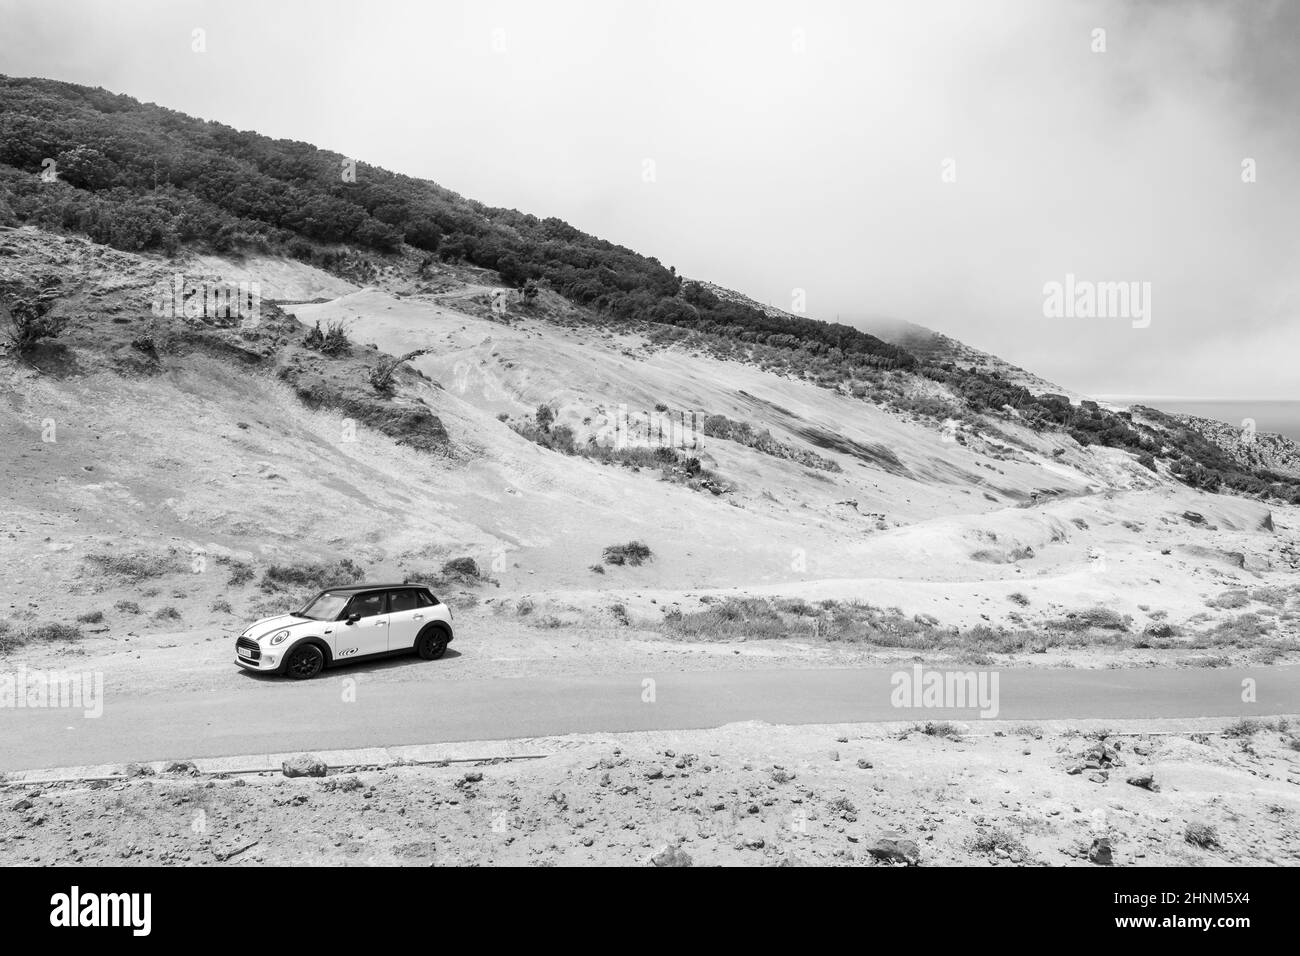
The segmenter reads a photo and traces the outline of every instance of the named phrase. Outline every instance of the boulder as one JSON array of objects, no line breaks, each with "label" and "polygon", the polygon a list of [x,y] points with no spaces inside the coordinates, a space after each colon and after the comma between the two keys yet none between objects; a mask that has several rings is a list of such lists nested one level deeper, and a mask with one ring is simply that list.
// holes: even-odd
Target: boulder
[{"label": "boulder", "polygon": [[664,845],[652,856],[652,864],[657,867],[692,867],[692,858],[679,847],[671,845]]},{"label": "boulder", "polygon": [[1131,785],[1148,790],[1154,791],[1159,789],[1155,783],[1153,774],[1148,771],[1142,771],[1128,776],[1126,782]]},{"label": "boulder", "polygon": [[311,754],[301,754],[282,762],[282,771],[284,776],[289,778],[306,777],[322,777],[326,776],[328,768],[321,759]]},{"label": "boulder", "polygon": [[876,859],[892,862],[901,862],[912,867],[920,863],[920,852],[918,844],[914,841],[906,838],[902,834],[892,830],[883,834],[872,844],[867,849],[868,853]]},{"label": "boulder", "polygon": [[1113,853],[1109,838],[1101,837],[1094,839],[1088,851],[1088,860],[1096,865],[1109,866],[1113,861]]}]

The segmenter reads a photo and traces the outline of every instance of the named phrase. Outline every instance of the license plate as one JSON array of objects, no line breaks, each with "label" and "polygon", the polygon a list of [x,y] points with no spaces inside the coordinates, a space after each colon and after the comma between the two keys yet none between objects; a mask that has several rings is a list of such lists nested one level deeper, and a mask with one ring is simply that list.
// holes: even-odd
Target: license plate
[{"label": "license plate", "polygon": [[252,659],[253,655],[252,651],[242,647],[237,649],[238,656],[246,658]]}]

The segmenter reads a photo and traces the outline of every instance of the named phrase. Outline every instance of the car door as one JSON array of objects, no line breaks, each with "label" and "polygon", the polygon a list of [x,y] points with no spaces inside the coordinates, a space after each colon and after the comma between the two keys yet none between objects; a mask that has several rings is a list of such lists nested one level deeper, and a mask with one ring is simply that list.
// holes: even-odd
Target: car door
[{"label": "car door", "polygon": [[387,613],[385,592],[378,591],[358,594],[351,598],[341,614],[335,630],[336,649],[335,658],[342,659],[386,652],[388,648],[389,617]]},{"label": "car door", "polygon": [[394,651],[413,647],[416,637],[428,619],[427,599],[418,589],[395,589],[389,592],[389,603],[388,608],[389,630],[388,635],[389,649]]}]

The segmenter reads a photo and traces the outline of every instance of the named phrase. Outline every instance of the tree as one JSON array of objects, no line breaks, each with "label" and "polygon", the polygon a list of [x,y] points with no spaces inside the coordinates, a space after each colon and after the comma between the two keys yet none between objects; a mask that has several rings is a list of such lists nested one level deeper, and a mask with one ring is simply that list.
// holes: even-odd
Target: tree
[{"label": "tree", "polygon": [[116,173],[116,166],[97,149],[80,146],[73,149],[62,152],[57,157],[57,168],[60,176],[67,182],[76,187],[93,191],[107,188],[113,184]]},{"label": "tree", "polygon": [[369,383],[379,392],[387,394],[392,391],[392,379],[398,368],[404,363],[432,351],[432,348],[429,347],[413,350],[400,356],[387,358],[371,369],[368,376]]},{"label": "tree", "polygon": [[542,404],[537,407],[535,418],[537,424],[544,432],[549,431],[551,426],[555,419],[554,411],[548,405]]},{"label": "tree", "polygon": [[410,245],[428,252],[436,252],[441,242],[442,236],[441,230],[432,219],[425,217],[412,222],[406,226],[405,241]]}]

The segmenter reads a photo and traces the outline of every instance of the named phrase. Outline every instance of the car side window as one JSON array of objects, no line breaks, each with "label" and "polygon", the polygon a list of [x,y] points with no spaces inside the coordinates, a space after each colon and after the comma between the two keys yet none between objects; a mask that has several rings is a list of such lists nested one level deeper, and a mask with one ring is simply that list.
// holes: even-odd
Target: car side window
[{"label": "car side window", "polygon": [[415,590],[414,593],[417,607],[427,607],[432,606],[436,603],[426,591],[422,590]]},{"label": "car side window", "polygon": [[418,599],[419,592],[411,589],[389,591],[389,613],[394,613],[413,610],[422,606]]},{"label": "car side window", "polygon": [[374,616],[384,613],[384,596],[382,592],[367,594],[362,594],[352,597],[341,616],[342,619],[346,619],[352,615],[358,615],[363,618]]}]

